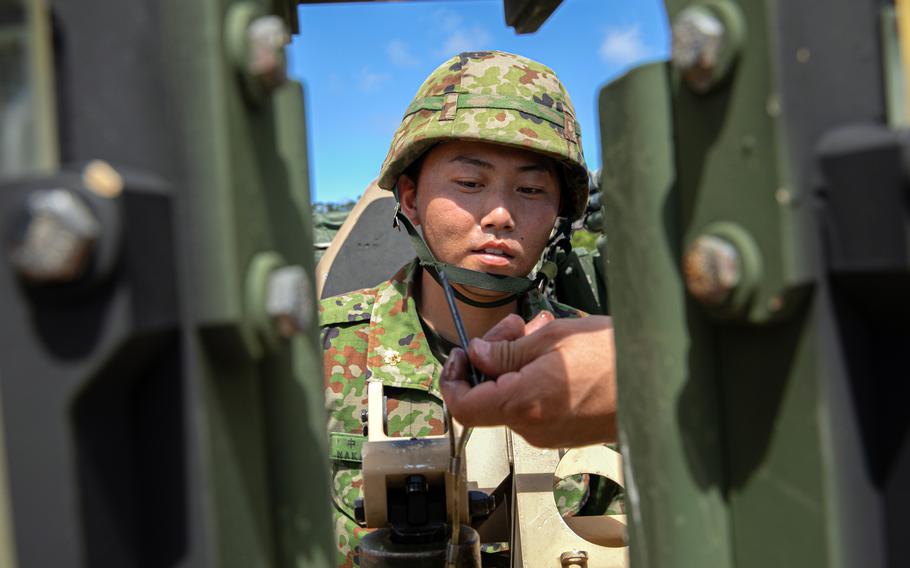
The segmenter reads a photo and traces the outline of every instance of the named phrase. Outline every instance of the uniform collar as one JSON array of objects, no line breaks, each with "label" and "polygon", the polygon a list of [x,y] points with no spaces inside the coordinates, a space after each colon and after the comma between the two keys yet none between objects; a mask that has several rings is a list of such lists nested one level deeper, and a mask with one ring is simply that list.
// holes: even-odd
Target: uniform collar
[{"label": "uniform collar", "polygon": [[[389,280],[377,287],[371,314],[368,334],[368,365],[373,377],[383,381],[384,385],[421,389],[439,397],[438,379],[442,366],[432,352],[419,318],[414,293],[415,282],[420,273],[419,264],[416,260],[404,267]],[[542,311],[554,311],[549,301],[534,288],[519,299],[519,312],[527,321]]]},{"label": "uniform collar", "polygon": [[439,396],[438,379],[442,366],[432,353],[420,323],[413,293],[415,279],[419,272],[415,261],[406,266],[388,281],[380,285],[376,291],[376,299],[372,307],[368,337],[368,365],[373,377],[381,380],[385,385],[419,389]]}]

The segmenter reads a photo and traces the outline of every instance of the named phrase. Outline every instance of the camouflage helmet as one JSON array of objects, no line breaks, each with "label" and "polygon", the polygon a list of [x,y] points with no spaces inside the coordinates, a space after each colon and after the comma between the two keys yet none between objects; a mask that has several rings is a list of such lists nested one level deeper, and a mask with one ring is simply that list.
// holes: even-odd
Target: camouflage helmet
[{"label": "camouflage helmet", "polygon": [[589,189],[588,174],[583,155],[580,130],[569,95],[553,71],[546,66],[521,56],[497,51],[464,52],[443,63],[423,83],[407,110],[395,134],[388,154],[382,166],[378,184],[383,189],[392,190],[402,173],[435,143],[453,139],[489,142],[527,149],[552,157],[564,166],[565,180],[562,214],[572,219],[580,218],[586,207]]}]

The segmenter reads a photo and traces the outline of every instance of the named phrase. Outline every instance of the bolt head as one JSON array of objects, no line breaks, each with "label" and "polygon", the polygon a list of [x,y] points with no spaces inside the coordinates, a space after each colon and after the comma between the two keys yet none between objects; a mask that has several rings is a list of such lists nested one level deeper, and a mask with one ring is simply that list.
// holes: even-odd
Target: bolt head
[{"label": "bolt head", "polygon": [[495,498],[491,495],[479,490],[472,490],[468,492],[469,513],[472,519],[483,518],[489,517],[494,512],[496,505]]},{"label": "bolt head", "polygon": [[288,338],[309,328],[313,316],[310,299],[311,286],[305,270],[298,266],[287,266],[275,270],[270,274],[269,279],[266,306],[266,311],[273,321],[282,337]]},{"label": "bolt head", "polygon": [[35,190],[29,194],[25,205],[23,230],[13,238],[11,260],[19,275],[32,283],[61,283],[74,281],[83,274],[88,265],[100,231],[100,224],[84,200],[69,189],[56,188],[44,190]]},{"label": "bolt head", "polygon": [[689,86],[697,92],[706,92],[713,83],[713,75],[720,62],[726,42],[726,30],[723,22],[707,8],[696,6],[682,10],[675,19],[672,28],[672,60],[674,67],[680,71]]},{"label": "bolt head", "polygon": [[588,560],[588,555],[586,551],[578,550],[564,551],[560,556],[561,565],[565,568],[586,568]]},{"label": "bolt head", "polygon": [[250,23],[247,29],[248,48],[247,57],[247,72],[258,81],[268,90],[273,90],[286,82],[287,78],[287,63],[284,48],[290,41],[290,34],[283,20],[277,16],[270,15],[256,18]]},{"label": "bolt head", "polygon": [[715,235],[702,235],[694,241],[685,254],[683,262],[683,272],[687,288],[692,296],[707,306],[718,307],[726,302],[742,279],[742,261],[738,249],[728,241]]}]

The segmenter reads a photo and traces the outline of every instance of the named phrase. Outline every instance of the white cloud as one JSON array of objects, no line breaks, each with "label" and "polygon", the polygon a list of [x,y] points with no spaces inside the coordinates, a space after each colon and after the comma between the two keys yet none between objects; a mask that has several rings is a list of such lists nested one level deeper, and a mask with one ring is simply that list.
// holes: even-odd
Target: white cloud
[{"label": "white cloud", "polygon": [[407,43],[401,40],[396,39],[389,42],[386,47],[386,52],[389,59],[394,65],[407,68],[415,67],[419,62],[418,58],[412,53]]},{"label": "white cloud", "polygon": [[462,52],[473,51],[479,51],[485,49],[491,40],[491,36],[486,30],[479,26],[474,26],[467,29],[455,29],[447,36],[440,51],[440,55],[444,57],[450,57]]},{"label": "white cloud", "polygon": [[447,58],[465,51],[478,51],[490,48],[492,36],[485,28],[470,21],[466,21],[463,15],[465,13],[445,8],[440,8],[433,11],[431,18],[427,23],[427,30],[431,35],[441,39],[438,49],[435,50],[434,55]]},{"label": "white cloud", "polygon": [[435,24],[443,30],[448,31],[453,31],[459,28],[463,21],[461,15],[454,11],[445,8],[441,8],[434,11],[432,19]]},{"label": "white cloud", "polygon": [[650,52],[643,40],[638,24],[623,28],[612,28],[607,30],[599,50],[599,54],[602,60],[608,63],[621,64],[629,64],[639,61]]},{"label": "white cloud", "polygon": [[387,73],[383,73],[372,71],[364,67],[358,77],[360,90],[368,93],[377,91],[384,84],[391,80],[391,75]]}]

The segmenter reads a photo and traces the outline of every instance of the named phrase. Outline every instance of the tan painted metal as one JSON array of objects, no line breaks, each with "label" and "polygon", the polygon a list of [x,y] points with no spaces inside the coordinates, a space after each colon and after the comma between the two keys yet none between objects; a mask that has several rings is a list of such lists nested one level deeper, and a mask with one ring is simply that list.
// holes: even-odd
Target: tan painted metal
[{"label": "tan painted metal", "polygon": [[512,568],[561,568],[563,553],[581,551],[587,554],[587,566],[599,568],[623,568],[628,566],[628,549],[624,545],[625,515],[585,517],[563,519],[558,511],[553,494],[555,479],[579,473],[599,474],[623,485],[621,455],[603,445],[568,450],[560,460],[559,451],[533,447],[515,433],[510,433],[514,471],[513,488],[513,550],[521,554],[513,553]]},{"label": "tan painted metal", "polygon": [[316,277],[316,290],[317,298],[322,298],[322,290],[339,251],[363,212],[373,201],[383,198],[393,198],[392,192],[380,189],[374,179],[346,218],[341,227],[332,240],[332,243],[321,258],[315,269]]},{"label": "tan painted metal", "polygon": [[465,451],[467,463],[467,480],[470,485],[489,493],[499,485],[510,473],[510,464],[507,437],[507,431],[505,427],[480,427],[473,430]]},{"label": "tan painted metal", "polygon": [[[384,389],[381,380],[369,379],[368,384],[368,439],[362,448],[363,484],[362,492],[366,526],[372,528],[388,527],[387,504],[388,486],[403,485],[406,478],[411,475],[423,475],[430,486],[444,484],[448,511],[454,510],[454,497],[458,489],[464,493],[465,487],[455,488],[454,476],[448,472],[451,459],[451,447],[448,434],[415,438],[389,437],[384,430]],[[468,523],[468,507],[461,507],[462,522]]]},{"label": "tan painted metal", "polygon": [[[463,466],[469,485],[490,493],[514,470],[511,547],[513,551],[513,568],[562,568],[566,553],[584,552],[587,558],[587,566],[601,568],[625,568],[628,564],[628,552],[625,546],[626,515],[562,518],[556,506],[553,491],[555,480],[582,473],[601,475],[623,485],[622,462],[619,454],[603,445],[568,450],[561,458],[559,451],[536,448],[505,428],[476,428],[469,442]],[[381,380],[368,380],[368,438],[363,447],[363,501],[366,526],[372,528],[388,526],[388,488],[403,484],[408,475],[421,474],[431,486],[444,484],[448,509],[453,510],[455,493],[464,494],[466,486],[456,488],[454,478],[449,472],[451,450],[449,434],[418,438],[389,437],[384,428],[385,415],[384,390]],[[468,522],[468,509],[461,507],[462,522]],[[461,427],[455,424],[456,434],[460,434]]]}]

